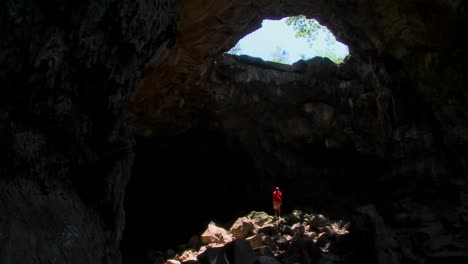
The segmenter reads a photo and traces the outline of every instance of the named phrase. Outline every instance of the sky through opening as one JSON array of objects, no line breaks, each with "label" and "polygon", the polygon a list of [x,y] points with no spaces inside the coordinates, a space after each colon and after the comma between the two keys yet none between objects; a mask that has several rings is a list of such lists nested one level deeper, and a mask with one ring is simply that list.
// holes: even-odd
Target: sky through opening
[{"label": "sky through opening", "polygon": [[315,20],[306,19],[302,16],[302,23],[307,22],[315,24],[313,32],[314,36],[312,40],[306,37],[297,36],[298,30],[292,25],[287,23],[287,17],[280,20],[263,20],[261,28],[247,35],[243,38],[227,53],[239,55],[248,55],[254,57],[258,57],[268,61],[273,61],[287,64],[291,64],[301,59],[309,59],[317,56],[329,58],[336,63],[340,63],[349,53],[347,45],[337,41],[333,35],[326,27],[321,25]]}]

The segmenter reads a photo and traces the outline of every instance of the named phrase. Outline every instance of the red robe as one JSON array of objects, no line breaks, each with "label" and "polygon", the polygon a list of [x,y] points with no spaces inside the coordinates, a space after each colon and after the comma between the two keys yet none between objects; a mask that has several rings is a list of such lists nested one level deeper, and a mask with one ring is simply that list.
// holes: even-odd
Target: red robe
[{"label": "red robe", "polygon": [[[279,190],[275,190],[273,193],[273,204],[274,208],[276,203],[278,205],[281,206],[282,204],[282,192]],[[277,208],[278,210],[281,208]],[[276,208],[275,209],[276,211]]]}]

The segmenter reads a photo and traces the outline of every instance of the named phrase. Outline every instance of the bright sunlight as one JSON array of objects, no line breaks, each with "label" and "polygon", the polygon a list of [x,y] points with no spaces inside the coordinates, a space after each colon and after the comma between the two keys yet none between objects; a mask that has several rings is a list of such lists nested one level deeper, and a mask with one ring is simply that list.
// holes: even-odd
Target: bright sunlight
[{"label": "bright sunlight", "polygon": [[258,57],[264,60],[287,64],[291,64],[302,59],[306,60],[317,56],[322,57],[326,57],[338,64],[342,62],[345,57],[349,55],[348,47],[342,43],[337,41],[331,32],[326,27],[321,25],[315,19],[307,19],[303,16],[296,16],[294,17],[287,17],[280,20],[264,20],[261,28],[247,35],[238,42],[228,53],[238,55],[248,55],[254,57]]}]

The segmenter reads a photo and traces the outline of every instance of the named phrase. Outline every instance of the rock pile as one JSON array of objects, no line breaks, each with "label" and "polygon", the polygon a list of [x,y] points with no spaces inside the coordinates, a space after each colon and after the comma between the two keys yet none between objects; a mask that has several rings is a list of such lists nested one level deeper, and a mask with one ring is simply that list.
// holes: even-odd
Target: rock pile
[{"label": "rock pile", "polygon": [[275,218],[264,212],[251,211],[248,215],[238,218],[227,230],[213,222],[209,223],[207,229],[199,236],[193,236],[180,252],[176,254],[171,258],[166,260],[166,264],[190,263],[211,264],[226,264],[230,263],[241,264],[257,263],[266,264],[282,263],[286,264],[303,263],[315,263],[324,264],[341,263],[346,255],[346,244],[350,223],[339,220],[332,220],[321,214],[306,213],[299,210],[295,210],[285,217]]}]

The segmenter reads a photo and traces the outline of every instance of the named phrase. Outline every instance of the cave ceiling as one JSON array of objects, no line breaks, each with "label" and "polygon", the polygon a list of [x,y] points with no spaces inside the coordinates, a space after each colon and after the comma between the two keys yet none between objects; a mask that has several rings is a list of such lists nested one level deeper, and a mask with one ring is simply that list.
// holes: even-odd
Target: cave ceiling
[{"label": "cave ceiling", "polygon": [[[346,104],[355,107],[358,99],[362,106],[369,96],[373,99],[387,97],[383,103],[388,108],[405,88],[398,79],[420,79],[409,85],[428,105],[439,106],[455,94],[433,90],[445,80],[434,81],[431,74],[439,70],[444,62],[454,57],[465,56],[463,41],[456,41],[458,24],[466,22],[466,13],[460,1],[380,1],[376,2],[360,1],[227,1],[181,1],[178,6],[179,12],[176,37],[166,41],[147,64],[137,86],[137,91],[130,109],[130,118],[135,125],[137,135],[148,136],[180,133],[198,125],[201,118],[208,119],[209,126],[233,130],[238,126],[251,126],[248,122],[243,121],[220,124],[231,116],[225,107],[232,107],[230,112],[244,109],[243,115],[258,115],[258,109],[248,113],[247,109],[274,104],[278,107],[289,108],[276,99],[260,98],[261,104],[257,104],[261,95],[241,88],[263,86],[280,92],[286,98],[294,92],[285,88],[297,84],[297,79],[290,77],[300,66],[286,66],[248,59],[233,59],[224,54],[244,36],[260,27],[263,19],[279,19],[283,17],[302,14],[315,19],[330,29],[339,41],[348,44],[353,61],[349,67],[355,70],[355,77],[343,76],[346,67],[340,66],[337,74],[322,82],[326,86],[340,87],[351,85],[356,90],[368,86],[374,90],[374,95],[365,94]],[[318,111],[327,116],[339,114],[336,103],[322,99],[325,95],[309,95],[301,100],[297,99],[293,103],[299,108],[304,108],[308,101],[323,103]],[[253,74],[236,75],[235,70],[256,72],[268,78],[280,78],[279,82],[263,82],[251,78]],[[376,113],[367,128],[361,128],[377,135],[382,128],[371,123],[383,118]],[[306,72],[299,73],[303,90],[312,86]],[[294,117],[295,113],[290,111],[292,126],[301,127],[301,123],[306,121]],[[236,81],[220,78],[220,70],[223,75],[237,76]],[[396,120],[397,110],[386,109],[395,116],[387,118]],[[317,68],[328,63],[313,63]],[[369,106],[365,112],[381,106]],[[320,116],[320,120],[327,120],[326,116]],[[261,71],[269,67],[268,73]],[[375,145],[377,138],[370,143]],[[303,133],[316,133],[307,131]]]}]

